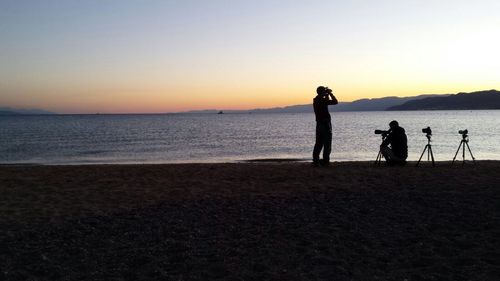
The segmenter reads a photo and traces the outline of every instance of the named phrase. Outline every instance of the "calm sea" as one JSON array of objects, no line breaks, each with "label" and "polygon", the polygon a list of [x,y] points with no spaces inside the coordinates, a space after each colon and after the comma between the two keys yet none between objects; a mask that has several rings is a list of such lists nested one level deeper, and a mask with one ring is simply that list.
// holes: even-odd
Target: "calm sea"
[{"label": "calm sea", "polygon": [[[315,123],[313,114],[174,114],[170,115],[76,115],[54,116],[0,116],[0,164],[22,163],[63,164],[122,163],[171,163],[194,162],[230,162],[242,160],[277,158],[290,158],[310,160],[314,141]],[[421,129],[430,125],[433,131],[432,143],[436,161],[452,161],[461,139],[458,130],[468,129],[470,133],[470,146],[477,160],[493,159],[500,160],[500,111],[414,111],[410,112],[345,112],[332,114],[334,133],[332,159],[338,161],[375,160],[381,140],[380,136],[374,134],[374,129],[387,129],[389,121],[396,119],[405,128],[409,139],[409,160],[417,160],[427,141]]]}]

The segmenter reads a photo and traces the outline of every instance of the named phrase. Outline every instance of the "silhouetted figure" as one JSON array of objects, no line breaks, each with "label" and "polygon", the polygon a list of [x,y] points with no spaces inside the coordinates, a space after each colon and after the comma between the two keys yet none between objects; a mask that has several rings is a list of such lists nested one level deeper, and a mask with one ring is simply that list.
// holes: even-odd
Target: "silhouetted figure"
[{"label": "silhouetted figure", "polygon": [[[327,166],[329,165],[331,149],[332,135],[331,117],[328,109],[328,105],[335,105],[339,103],[332,93],[332,90],[323,86],[317,87],[317,96],[313,100],[313,104],[316,121],[316,139],[313,154],[313,165],[316,166],[322,165]],[[320,162],[320,158],[319,158],[321,150],[323,150],[323,161]]]},{"label": "silhouetted figure", "polygon": [[384,157],[389,165],[405,165],[408,154],[407,137],[404,128],[400,127],[397,121],[394,120],[389,123],[390,128],[389,133],[385,139],[382,143],[380,149]]}]

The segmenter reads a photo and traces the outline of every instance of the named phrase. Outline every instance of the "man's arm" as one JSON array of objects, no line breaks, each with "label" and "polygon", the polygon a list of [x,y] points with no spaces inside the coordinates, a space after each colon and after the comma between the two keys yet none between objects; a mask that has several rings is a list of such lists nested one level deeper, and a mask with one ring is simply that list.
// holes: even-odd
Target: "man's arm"
[{"label": "man's arm", "polygon": [[387,147],[388,145],[392,143],[394,137],[392,131],[384,140],[381,145],[381,147]]},{"label": "man's arm", "polygon": [[330,99],[329,101],[328,99],[328,105],[334,105],[338,104],[338,102],[335,96],[331,93],[329,93]]}]

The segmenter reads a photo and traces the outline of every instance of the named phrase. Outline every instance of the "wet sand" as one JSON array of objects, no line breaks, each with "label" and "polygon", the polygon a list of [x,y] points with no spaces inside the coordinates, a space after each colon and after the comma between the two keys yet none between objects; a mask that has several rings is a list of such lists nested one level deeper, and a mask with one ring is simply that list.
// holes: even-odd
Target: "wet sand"
[{"label": "wet sand", "polygon": [[451,167],[449,163],[438,163],[439,167],[376,167],[367,162],[335,163],[329,168],[312,168],[309,163],[293,162],[274,162],[218,164],[138,165],[58,166],[0,166],[0,280],[317,280],[500,280],[500,161],[480,161],[477,166],[470,165]]}]

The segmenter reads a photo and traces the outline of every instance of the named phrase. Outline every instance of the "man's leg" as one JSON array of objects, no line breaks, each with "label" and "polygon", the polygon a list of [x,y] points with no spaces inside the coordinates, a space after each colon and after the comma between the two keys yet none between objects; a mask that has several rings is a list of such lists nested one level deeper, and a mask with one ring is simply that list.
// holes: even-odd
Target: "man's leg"
[{"label": "man's leg", "polygon": [[320,125],[317,121],[316,130],[316,137],[315,144],[313,152],[313,163],[319,165],[319,156],[321,151],[323,147],[323,140],[321,134],[321,130]]},{"label": "man's leg", "polygon": [[381,150],[384,157],[385,158],[388,165],[404,165],[406,164],[406,160],[404,159],[402,159],[396,156],[392,150],[388,147],[382,147]]},{"label": "man's leg", "polygon": [[324,132],[324,142],[323,159],[326,165],[327,164],[328,164],[330,160],[331,147],[332,143],[332,129],[331,124],[329,121],[326,125],[325,123]]},{"label": "man's leg", "polygon": [[392,164],[393,159],[395,156],[392,150],[388,147],[381,147],[381,149],[380,149],[387,163],[387,164],[392,165],[393,163]]}]

